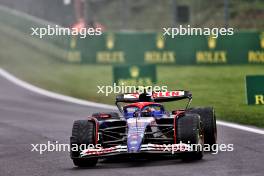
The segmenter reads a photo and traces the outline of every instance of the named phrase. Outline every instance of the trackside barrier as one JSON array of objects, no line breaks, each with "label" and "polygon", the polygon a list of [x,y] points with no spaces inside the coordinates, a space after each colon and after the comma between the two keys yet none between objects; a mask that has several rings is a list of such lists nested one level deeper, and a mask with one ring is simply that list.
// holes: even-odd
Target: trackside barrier
[{"label": "trackside barrier", "polygon": [[247,104],[250,105],[264,105],[264,75],[247,75],[246,78],[246,90]]}]

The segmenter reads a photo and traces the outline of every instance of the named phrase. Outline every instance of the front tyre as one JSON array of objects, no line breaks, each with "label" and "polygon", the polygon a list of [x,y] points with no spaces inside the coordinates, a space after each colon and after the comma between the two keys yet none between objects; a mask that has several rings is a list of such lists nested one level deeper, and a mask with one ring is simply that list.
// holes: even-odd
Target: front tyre
[{"label": "front tyre", "polygon": [[[77,148],[80,149],[80,144],[84,145],[84,143],[87,147],[90,144],[95,144],[95,124],[92,122],[88,120],[78,120],[74,122],[72,130],[72,137],[70,138],[71,146],[72,148],[74,145],[79,147]],[[75,151],[71,150],[71,157],[75,166],[82,167],[91,167],[96,165],[98,161],[98,159],[96,158],[81,158],[80,155],[81,150]]]},{"label": "front tyre", "polygon": [[181,117],[178,118],[177,123],[177,143],[191,144],[192,149],[196,149],[193,151],[185,152],[180,154],[181,158],[184,160],[199,160],[203,158],[203,146],[204,140],[203,135],[203,131],[201,128],[201,123],[200,118],[198,114],[186,114],[185,116]]}]

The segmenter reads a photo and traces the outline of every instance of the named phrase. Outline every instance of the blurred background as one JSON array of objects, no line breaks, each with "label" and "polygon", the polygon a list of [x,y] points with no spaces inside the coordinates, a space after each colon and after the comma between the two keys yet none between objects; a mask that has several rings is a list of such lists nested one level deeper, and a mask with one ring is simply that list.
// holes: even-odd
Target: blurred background
[{"label": "blurred background", "polygon": [[[56,92],[87,100],[104,103],[114,104],[114,93],[107,97],[103,94],[97,94],[97,86],[114,84],[113,70],[116,65],[125,65],[132,66],[138,55],[143,55],[141,51],[147,52],[139,63],[145,64],[149,61],[156,66],[156,85],[167,85],[169,89],[184,89],[193,91],[193,106],[212,106],[216,108],[217,118],[247,124],[264,127],[263,115],[264,116],[263,106],[246,105],[245,75],[264,75],[264,0],[0,0],[0,66],[20,78],[40,87]],[[196,27],[231,27],[235,29],[235,36],[221,37],[215,41],[207,36],[191,37],[180,37],[173,40],[163,38],[160,34],[163,27],[173,27],[181,24]],[[91,27],[101,27],[105,33],[99,37],[88,37],[84,39],[80,39],[73,36],[47,36],[42,39],[31,35],[31,27],[47,27],[48,24],[52,25],[56,24],[66,27],[80,26]],[[172,103],[168,106],[174,107],[177,105]],[[199,64],[199,60],[203,63],[209,64]]]},{"label": "blurred background", "polygon": [[264,0],[132,0],[49,0],[0,0],[0,4],[55,23],[64,26],[70,26],[78,21],[78,19],[83,18],[91,25],[98,22],[107,28],[105,29],[118,31],[123,30],[131,30],[144,31],[149,30],[154,31],[158,31],[165,26],[175,26],[179,24],[189,24],[194,27],[211,27],[228,26],[237,29],[264,29]]}]

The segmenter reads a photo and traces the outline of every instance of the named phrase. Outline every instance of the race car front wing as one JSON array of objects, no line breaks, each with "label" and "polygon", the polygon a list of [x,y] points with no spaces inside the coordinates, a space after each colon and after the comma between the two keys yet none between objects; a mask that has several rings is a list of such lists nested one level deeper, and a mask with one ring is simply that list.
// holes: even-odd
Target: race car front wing
[{"label": "race car front wing", "polygon": [[191,150],[190,151],[191,148],[189,144],[180,143],[182,144],[171,144],[167,145],[153,144],[142,144],[139,152],[128,152],[128,150],[127,146],[123,145],[118,145],[113,147],[105,148],[95,148],[87,149],[83,150],[80,154],[80,157],[101,157],[115,155],[124,154],[143,153],[153,153],[168,154],[172,154],[186,152],[190,152]]}]

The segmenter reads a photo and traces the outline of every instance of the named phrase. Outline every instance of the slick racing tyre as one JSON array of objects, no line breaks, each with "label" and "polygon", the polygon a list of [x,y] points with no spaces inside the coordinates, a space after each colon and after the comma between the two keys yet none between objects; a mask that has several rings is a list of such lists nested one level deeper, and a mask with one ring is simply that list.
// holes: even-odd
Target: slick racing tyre
[{"label": "slick racing tyre", "polygon": [[[71,147],[75,146],[73,145],[78,145],[79,150],[80,149],[79,145],[84,144],[88,146],[90,144],[95,144],[95,125],[93,122],[86,120],[76,120],[78,121],[74,121],[74,122],[72,130],[72,136],[70,140],[71,142]],[[91,167],[96,165],[98,160],[97,158],[81,158],[80,155],[81,150],[75,151],[71,150],[71,157],[75,166],[82,167]]]},{"label": "slick racing tyre", "polygon": [[217,134],[216,119],[214,109],[211,107],[206,107],[204,108],[193,108],[189,110],[188,111],[188,112],[195,113],[199,114],[202,122],[202,124],[204,131],[204,140],[205,144],[209,144],[211,148],[214,144],[218,143],[217,142]]},{"label": "slick racing tyre", "polygon": [[180,157],[184,160],[198,160],[202,159],[203,155],[203,144],[204,140],[203,135],[203,131],[201,128],[201,123],[200,118],[198,114],[185,114],[187,115],[178,118],[177,123],[177,136],[176,136],[178,145],[181,141],[181,143],[190,144],[198,144],[194,151],[184,152],[185,153],[180,153]]}]

